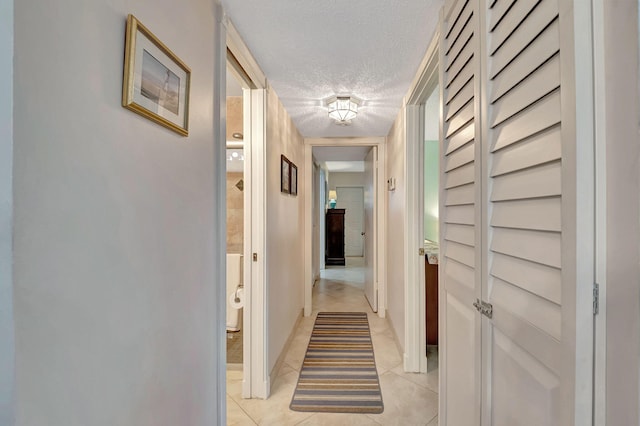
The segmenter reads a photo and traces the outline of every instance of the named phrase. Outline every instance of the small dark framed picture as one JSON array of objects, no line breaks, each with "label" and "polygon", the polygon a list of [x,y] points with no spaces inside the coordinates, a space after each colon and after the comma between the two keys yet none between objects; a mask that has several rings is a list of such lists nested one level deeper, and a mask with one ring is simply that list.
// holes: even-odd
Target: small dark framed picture
[{"label": "small dark framed picture", "polygon": [[290,180],[289,178],[290,186],[290,194],[295,195],[297,195],[298,191],[298,170],[297,166],[293,163],[291,163],[290,166]]},{"label": "small dark framed picture", "polygon": [[290,193],[291,188],[290,184],[291,162],[283,155],[281,155],[281,193]]}]

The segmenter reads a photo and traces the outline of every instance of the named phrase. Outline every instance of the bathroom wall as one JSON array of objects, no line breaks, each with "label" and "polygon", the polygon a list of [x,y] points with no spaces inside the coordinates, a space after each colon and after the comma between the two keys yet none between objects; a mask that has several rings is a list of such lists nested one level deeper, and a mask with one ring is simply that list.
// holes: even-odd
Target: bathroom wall
[{"label": "bathroom wall", "polygon": [[[243,133],[243,98],[240,96],[228,96],[226,99],[226,138],[227,141],[238,141],[233,136],[234,133]],[[227,78],[235,78],[232,76],[227,76]]]},{"label": "bathroom wall", "polygon": [[425,239],[435,242],[439,241],[439,181],[439,140],[426,140],[424,146],[424,227]]},{"label": "bathroom wall", "polygon": [[426,101],[424,107],[424,216],[424,238],[434,242],[439,242],[439,129],[439,116],[440,112],[439,97],[439,87],[436,86]]},{"label": "bathroom wall", "polygon": [[[244,221],[244,194],[243,190],[244,184],[242,168],[242,162],[236,159],[231,161],[227,159],[227,173],[226,177],[227,203],[227,253],[243,253]],[[243,133],[243,108],[242,97],[227,97],[227,131],[227,141],[239,141],[239,139],[232,137],[234,133]],[[231,75],[226,78],[233,78]]]},{"label": "bathroom wall", "polygon": [[239,172],[227,172],[227,181],[226,185],[227,191],[227,253],[243,253],[243,243],[244,207],[243,191],[238,187],[240,183],[244,184],[243,177],[243,173]]}]

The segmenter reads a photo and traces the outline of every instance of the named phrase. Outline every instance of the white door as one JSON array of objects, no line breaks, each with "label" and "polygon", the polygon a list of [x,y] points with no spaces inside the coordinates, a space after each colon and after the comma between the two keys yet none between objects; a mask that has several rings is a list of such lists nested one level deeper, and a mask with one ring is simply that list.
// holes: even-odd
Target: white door
[{"label": "white door", "polygon": [[[592,120],[578,110],[588,103],[577,102],[573,34],[588,38],[589,30],[578,30],[580,18],[566,12],[561,16],[558,0],[518,1],[509,9],[500,2],[487,6],[482,16],[485,23],[482,51],[487,53],[485,79],[486,136],[483,150],[486,156],[484,201],[487,220],[483,242],[483,257],[487,261],[483,282],[483,298],[493,306],[493,317],[483,323],[483,379],[488,385],[483,412],[483,424],[500,425],[576,425],[591,424],[592,317],[593,249],[593,212],[592,161],[593,139],[589,136]],[[580,158],[586,163],[581,165],[576,162]]]},{"label": "white door", "polygon": [[593,132],[589,77],[588,49],[577,54],[575,34],[580,34],[580,43],[590,40],[590,19],[583,9],[564,8],[561,14],[557,0],[454,0],[447,3],[442,22],[443,135],[441,196],[444,202],[441,211],[441,319],[443,323],[441,425],[591,425],[593,345],[592,289],[593,277]]},{"label": "white door", "polygon": [[337,208],[345,209],[345,257],[362,257],[364,253],[364,191],[363,187],[336,187],[337,195]]},{"label": "white door", "polygon": [[441,74],[440,89],[444,107],[441,122],[440,206],[439,329],[439,350],[441,375],[440,424],[450,426],[470,426],[479,424],[481,411],[480,360],[481,317],[474,306],[475,301],[481,297],[480,219],[481,199],[481,151],[476,107],[479,103],[477,27],[477,1],[456,0],[447,2],[441,27],[440,62]]},{"label": "white door", "polygon": [[364,179],[365,183],[364,192],[364,217],[365,219],[364,234],[365,280],[365,295],[374,312],[378,312],[378,299],[377,264],[376,230],[377,216],[376,212],[377,200],[377,147],[372,147],[365,158],[365,166]]}]

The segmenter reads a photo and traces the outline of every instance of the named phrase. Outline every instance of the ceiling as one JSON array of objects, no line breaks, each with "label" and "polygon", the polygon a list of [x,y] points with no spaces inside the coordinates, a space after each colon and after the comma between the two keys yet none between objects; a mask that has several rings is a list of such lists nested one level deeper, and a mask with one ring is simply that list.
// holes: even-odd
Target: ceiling
[{"label": "ceiling", "polygon": [[[276,0],[259,2],[254,0],[222,0],[224,9],[268,79],[298,129],[304,137],[355,137],[386,136],[398,113],[402,101],[425,53],[435,29],[442,0],[406,0],[399,2],[388,0],[332,0],[318,1]],[[336,125],[328,116],[323,101],[332,96],[352,94],[364,101],[358,115],[349,126]]]},{"label": "ceiling", "polygon": [[364,160],[371,148],[370,146],[343,146],[337,147],[325,146],[319,147],[313,147],[313,155],[315,160],[324,164],[327,169],[331,172],[364,172]]}]

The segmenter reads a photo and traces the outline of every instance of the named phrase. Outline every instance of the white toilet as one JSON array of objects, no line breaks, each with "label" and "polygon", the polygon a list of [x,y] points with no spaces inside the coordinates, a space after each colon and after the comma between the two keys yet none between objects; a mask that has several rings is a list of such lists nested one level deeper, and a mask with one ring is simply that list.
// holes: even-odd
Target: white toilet
[{"label": "white toilet", "polygon": [[243,255],[239,254],[227,254],[227,304],[226,327],[227,331],[231,331],[235,332],[240,331],[242,322],[242,307],[244,304],[244,293],[242,277],[243,263]]}]

